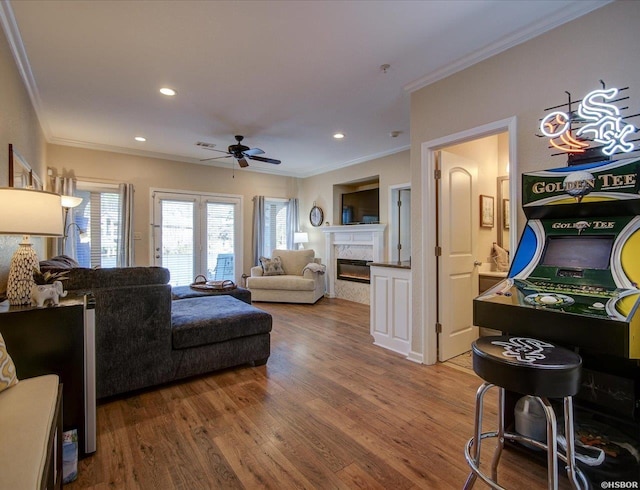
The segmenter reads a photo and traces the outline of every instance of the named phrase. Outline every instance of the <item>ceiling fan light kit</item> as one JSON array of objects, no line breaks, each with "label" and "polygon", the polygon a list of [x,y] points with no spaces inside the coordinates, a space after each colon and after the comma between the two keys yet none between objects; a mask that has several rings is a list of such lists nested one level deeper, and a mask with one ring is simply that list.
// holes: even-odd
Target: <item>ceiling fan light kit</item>
[{"label": "ceiling fan light kit", "polygon": [[228,147],[227,151],[218,150],[210,146],[205,148],[214,151],[216,151],[227,154],[224,156],[216,157],[200,160],[203,161],[207,161],[224,158],[232,157],[236,159],[240,167],[244,168],[249,165],[247,159],[273,164],[280,164],[281,160],[258,156],[265,153],[261,148],[250,148],[242,144],[244,136],[240,135],[234,135],[237,143]]}]

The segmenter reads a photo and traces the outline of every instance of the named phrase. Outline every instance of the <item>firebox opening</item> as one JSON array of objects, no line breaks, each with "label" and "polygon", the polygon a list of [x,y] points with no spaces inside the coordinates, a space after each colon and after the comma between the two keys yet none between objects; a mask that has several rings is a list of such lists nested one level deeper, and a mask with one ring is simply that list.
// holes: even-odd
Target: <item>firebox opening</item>
[{"label": "firebox opening", "polygon": [[370,284],[370,268],[367,260],[337,259],[337,279],[342,280]]}]

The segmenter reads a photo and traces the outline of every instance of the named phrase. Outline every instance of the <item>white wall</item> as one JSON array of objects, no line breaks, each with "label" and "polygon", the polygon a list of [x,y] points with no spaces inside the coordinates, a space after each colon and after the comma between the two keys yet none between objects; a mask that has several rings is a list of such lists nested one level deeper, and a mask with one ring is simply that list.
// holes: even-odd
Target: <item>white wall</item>
[{"label": "white wall", "polygon": [[[44,137],[35,112],[16,66],[3,32],[0,29],[0,156],[0,186],[8,186],[8,144],[12,143],[40,177],[44,177],[46,150]],[[0,292],[5,292],[10,261],[21,240],[17,237],[4,236],[0,235]],[[44,258],[44,239],[34,238],[32,240],[37,254],[40,258]],[[3,213],[11,210],[2,210]]]},{"label": "white wall", "polygon": [[251,265],[252,225],[253,206],[252,199],[255,195],[264,195],[268,197],[289,198],[297,196],[297,179],[236,169],[232,173],[231,169],[109,152],[55,145],[48,145],[48,164],[59,174],[108,182],[124,182],[131,183],[135,186],[134,205],[134,231],[141,234],[142,239],[135,242],[135,264],[141,266],[153,264],[150,253],[151,241],[151,228],[150,189],[154,188],[200,192],[243,195],[243,230],[244,260],[242,272],[249,274]]},{"label": "white wall", "polygon": [[[411,157],[413,252],[412,260],[413,284],[418,285],[431,278],[425,276],[425,262],[431,258],[422,248],[423,234],[431,232],[424,229],[421,204],[424,197],[422,187],[421,144],[515,116],[517,120],[517,175],[511,175],[519,182],[521,172],[566,165],[561,157],[551,157],[544,139],[536,137],[538,122],[545,108],[566,102],[565,90],[572,92],[574,100],[599,87],[601,78],[610,86],[628,86],[632,114],[640,108],[640,67],[637,50],[640,39],[640,2],[624,2],[613,3],[413,93],[411,97]],[[427,358],[435,359],[435,334],[428,322],[429,311],[422,309],[425,299],[420,287],[413,290],[413,350],[424,353]],[[521,212],[518,217],[518,235],[525,222]]]},{"label": "white wall", "polygon": [[[316,252],[316,256],[323,256],[325,248],[325,236],[320,229],[312,227],[309,221],[309,213],[314,202],[324,210],[325,224],[340,225],[341,217],[334,214],[334,201],[333,186],[339,184],[355,181],[364,177],[379,176],[380,219],[381,223],[389,224],[389,186],[409,182],[410,169],[409,164],[409,151],[404,151],[392,155],[307,178],[300,181],[299,186],[300,212],[300,225],[303,231],[308,231],[310,242],[305,248],[313,248]],[[385,232],[385,249],[384,254],[385,260],[391,260],[388,244],[388,228]],[[335,209],[340,210],[339,204]]]}]

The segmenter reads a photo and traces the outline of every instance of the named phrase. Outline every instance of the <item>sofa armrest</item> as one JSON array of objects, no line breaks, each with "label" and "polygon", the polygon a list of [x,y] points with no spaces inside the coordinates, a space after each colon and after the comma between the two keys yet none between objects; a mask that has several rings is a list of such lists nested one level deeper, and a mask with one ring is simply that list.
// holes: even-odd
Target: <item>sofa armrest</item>
[{"label": "sofa armrest", "polygon": [[314,262],[307,265],[303,270],[302,276],[306,279],[312,279],[316,280],[320,277],[324,277],[324,273],[326,272],[326,267],[319,262],[314,260]]},{"label": "sofa armrest", "polygon": [[96,370],[97,398],[101,398],[159,384],[171,380],[171,364],[168,360],[171,353],[172,343],[171,320],[171,287],[167,284],[160,285],[130,286],[115,288],[100,288],[94,289],[96,320]]},{"label": "sofa armrest", "polygon": [[251,277],[258,277],[263,276],[263,268],[260,266],[253,266],[250,271]]}]

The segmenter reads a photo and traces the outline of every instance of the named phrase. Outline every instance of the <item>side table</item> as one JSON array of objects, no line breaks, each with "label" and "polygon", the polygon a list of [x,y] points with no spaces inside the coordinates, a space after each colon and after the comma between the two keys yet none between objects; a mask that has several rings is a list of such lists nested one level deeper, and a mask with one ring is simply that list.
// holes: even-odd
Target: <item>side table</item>
[{"label": "side table", "polygon": [[84,457],[96,450],[95,354],[95,326],[91,301],[86,297],[63,300],[59,306],[40,308],[28,306],[10,306],[6,303],[0,304],[0,329],[16,367],[18,379],[28,378],[52,373],[58,375],[63,386],[63,430],[77,429],[78,437],[79,456]]}]

